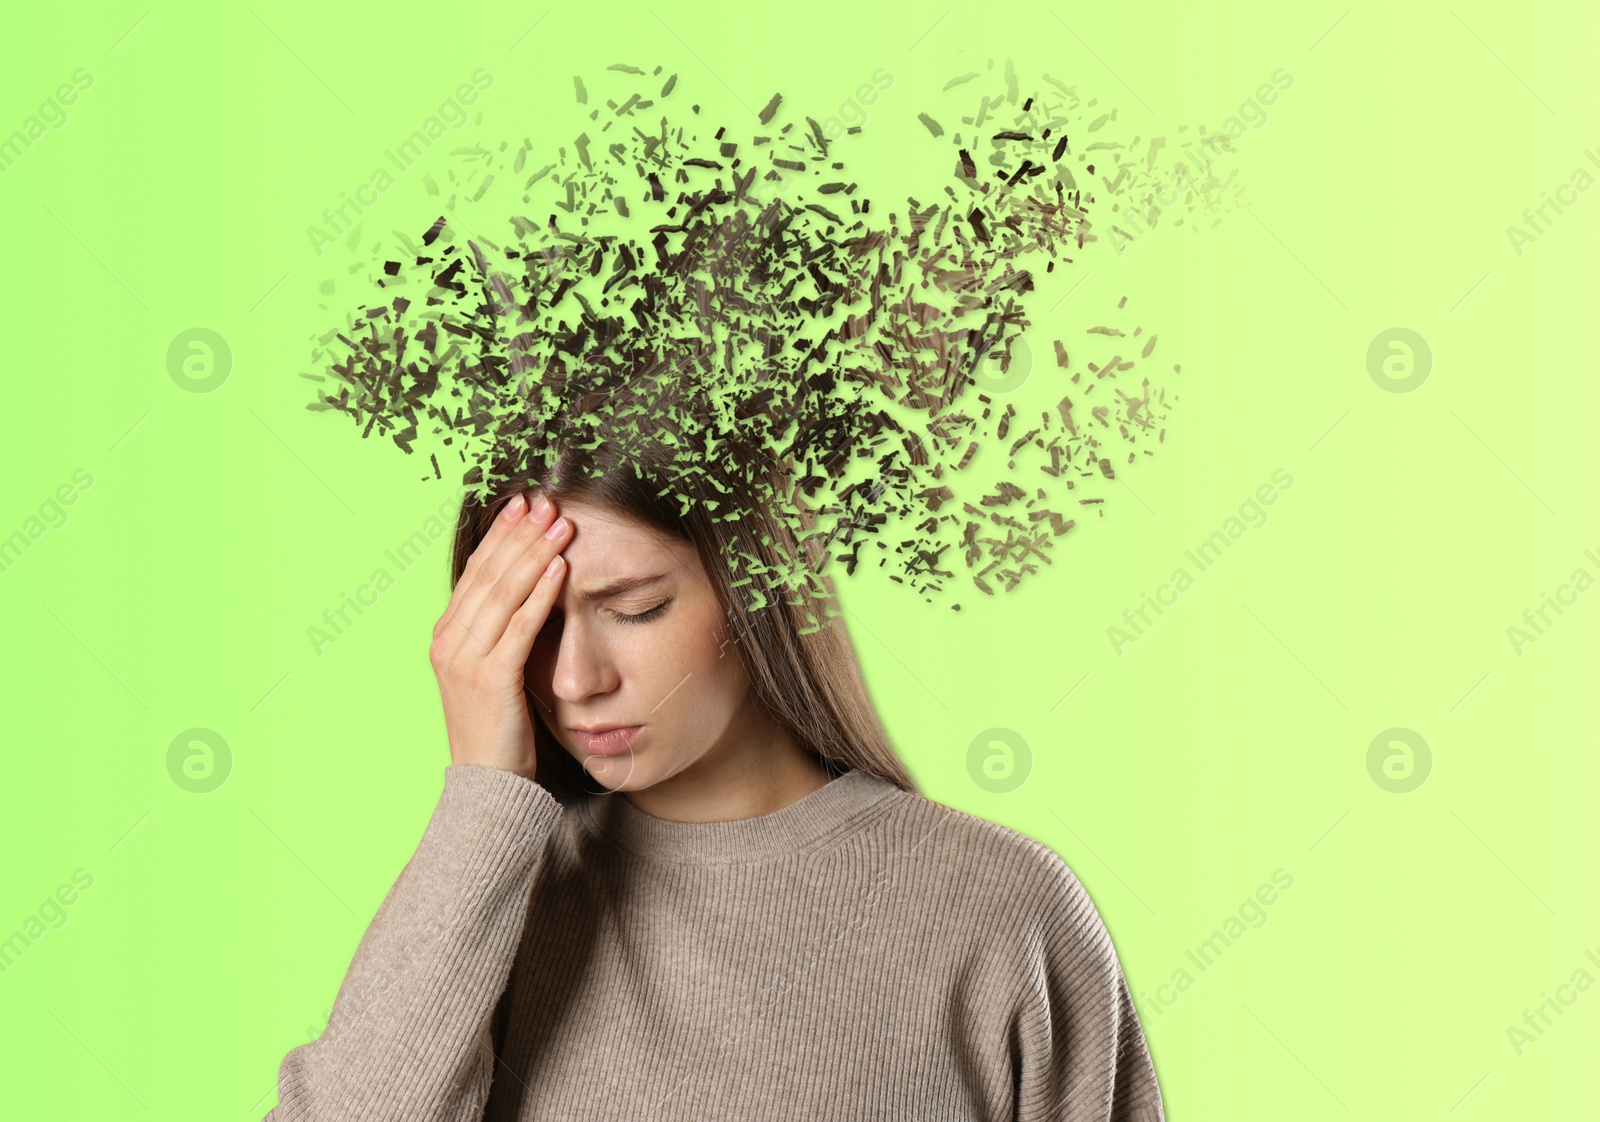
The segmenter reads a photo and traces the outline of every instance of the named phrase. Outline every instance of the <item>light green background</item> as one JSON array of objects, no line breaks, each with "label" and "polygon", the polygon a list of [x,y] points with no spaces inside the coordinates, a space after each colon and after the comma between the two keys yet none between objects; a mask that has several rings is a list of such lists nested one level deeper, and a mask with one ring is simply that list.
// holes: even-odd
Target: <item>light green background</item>
[{"label": "light green background", "polygon": [[[450,496],[420,460],[303,406],[320,282],[355,259],[341,247],[318,258],[305,231],[480,66],[495,77],[460,138],[528,136],[550,154],[580,130],[571,81],[617,61],[668,67],[709,117],[746,130],[774,91],[822,119],[883,67],[894,79],[840,153],[872,198],[933,197],[948,171],[947,142],[928,140],[916,113],[969,105],[939,87],[992,59],[1079,85],[1141,135],[1221,123],[1281,66],[1295,81],[1236,147],[1241,201],[1214,229],[1158,227],[1119,255],[1101,244],[1070,271],[1042,279],[1028,338],[1037,350],[1101,317],[1120,297],[1183,367],[1165,446],[1124,473],[1105,510],[1060,540],[1050,572],[954,615],[866,576],[843,587],[853,635],[883,717],[928,796],[1041,838],[1067,858],[1104,914],[1135,992],[1172,1119],[1594,1117],[1600,993],[1565,989],[1560,1019],[1519,1054],[1506,1031],[1581,970],[1600,980],[1593,704],[1600,593],[1583,594],[1519,655],[1506,630],[1598,555],[1592,290],[1600,193],[1590,189],[1519,256],[1506,231],[1600,149],[1587,28],[1568,6],[1134,8],[816,5],[781,8],[417,6],[406,11],[277,2],[250,9],[92,5],[7,14],[0,135],[7,135],[80,66],[94,84],[0,179],[7,224],[4,536],[23,530],[62,485],[79,492],[65,517],[0,576],[6,700],[0,937],[20,928],[80,868],[94,883],[0,978],[0,1118],[248,1119],[267,1112],[282,1055],[318,1032],[364,926],[417,842],[449,760],[426,643],[448,593],[444,542],[402,576],[384,556]],[[1295,483],[1137,642],[1116,653],[1106,633],[1280,467]],[[168,343],[193,326],[217,331],[233,350],[232,374],[216,393],[186,393],[166,372]],[[192,726],[217,730],[233,753],[227,783],[199,796],[169,778],[167,746]],[[1420,389],[1387,393],[1367,373],[1368,344],[1394,326],[1420,333],[1434,360]],[[370,232],[420,232],[439,211],[418,174],[444,174],[444,144],[372,207]],[[1368,773],[1368,744],[1394,726],[1415,730],[1432,751],[1425,783],[1393,794]],[[997,726],[1025,740],[1032,762],[1014,790],[989,792],[968,771],[969,744]],[[1187,957],[1280,868],[1294,884],[1205,972]],[[306,630],[381,565],[397,584],[320,657]],[[1159,995],[1182,967],[1194,986]]]}]

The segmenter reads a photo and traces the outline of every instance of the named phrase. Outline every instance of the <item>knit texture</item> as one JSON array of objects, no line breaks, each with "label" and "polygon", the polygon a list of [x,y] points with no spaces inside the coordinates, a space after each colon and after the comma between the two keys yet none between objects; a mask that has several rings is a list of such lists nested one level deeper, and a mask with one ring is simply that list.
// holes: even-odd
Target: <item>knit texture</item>
[{"label": "knit texture", "polygon": [[1059,855],[1023,834],[932,801],[864,771],[851,770],[776,812],[732,822],[682,823],[653,818],[612,792],[564,807],[541,785],[500,769],[452,764],[421,842],[362,937],[322,1035],[284,1056],[271,1122],[616,1120],[889,1119],[910,1122],[1163,1122],[1154,1068],[1112,942],[1088,895]]}]

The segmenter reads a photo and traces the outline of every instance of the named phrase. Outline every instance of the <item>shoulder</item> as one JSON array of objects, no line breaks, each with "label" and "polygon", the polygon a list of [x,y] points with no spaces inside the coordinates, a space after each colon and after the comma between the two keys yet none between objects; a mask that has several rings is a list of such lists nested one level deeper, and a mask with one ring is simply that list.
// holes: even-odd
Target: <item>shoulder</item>
[{"label": "shoulder", "polygon": [[892,832],[916,847],[923,859],[917,863],[937,874],[956,904],[978,908],[993,925],[1013,925],[1026,929],[1068,922],[1095,925],[1100,921],[1090,897],[1064,858],[1046,843],[1021,831],[934,800],[919,793],[894,788],[884,801],[885,818]]},{"label": "shoulder", "polygon": [[1046,843],[1021,831],[898,788],[885,802],[890,832],[917,845],[920,858],[907,868],[905,900],[922,916],[919,932],[926,946],[945,946],[983,996],[980,1002],[1006,1010],[1041,1009],[1062,1001],[1077,1009],[1104,1006],[1120,983],[1121,969],[1115,946],[1094,902],[1065,859]]}]

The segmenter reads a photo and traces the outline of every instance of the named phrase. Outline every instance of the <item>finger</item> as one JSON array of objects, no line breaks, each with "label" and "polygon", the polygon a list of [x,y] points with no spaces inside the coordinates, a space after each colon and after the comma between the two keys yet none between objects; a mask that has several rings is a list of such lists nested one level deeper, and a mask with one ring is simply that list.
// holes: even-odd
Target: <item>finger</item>
[{"label": "finger", "polygon": [[[530,542],[537,539],[550,515],[537,519],[530,511],[529,494],[520,493],[505,504],[472,554],[452,595],[450,602],[435,629],[435,639],[453,634],[456,641],[461,641],[463,630],[477,634],[479,629],[474,622],[477,611],[508,561],[524,552]],[[487,644],[492,645],[492,635]]]},{"label": "finger", "polygon": [[528,496],[528,506],[522,518],[512,519],[506,529],[492,546],[488,546],[479,577],[480,583],[491,585],[519,558],[526,552],[529,545],[536,543],[548,527],[558,518],[560,513],[553,502],[547,502],[542,512],[534,510],[534,502],[539,497],[536,491]]},{"label": "finger", "polygon": [[535,495],[525,490],[520,490],[504,503],[491,521],[488,529],[469,557],[457,586],[457,592],[478,580],[483,569],[508,537],[517,529],[520,520],[528,515]]},{"label": "finger", "polygon": [[559,515],[554,503],[547,503],[545,511],[535,511],[532,503],[521,519],[510,519],[493,542],[487,540],[474,554],[477,559],[472,585],[463,592],[457,609],[462,618],[475,619],[490,591],[510,566],[536,543]]},{"label": "finger", "polygon": [[492,520],[490,527],[468,558],[454,587],[449,601],[434,628],[434,637],[438,638],[445,626],[459,609],[466,592],[474,583],[483,564],[515,526],[518,519],[527,513],[529,497],[528,492],[520,490],[504,502]]},{"label": "finger", "polygon": [[[525,668],[538,635],[546,622],[567,572],[564,557],[556,552],[548,561],[535,580],[532,589],[506,623],[493,653],[504,664],[511,667]],[[533,551],[528,557],[537,557],[538,553]]]},{"label": "finger", "polygon": [[551,557],[565,546],[571,524],[557,518],[549,524],[561,523],[561,532],[555,540],[545,536],[550,512],[541,515],[531,514],[516,521],[513,529],[506,533],[491,557],[481,563],[473,587],[465,590],[446,635],[456,628],[456,640],[464,644],[469,641],[461,633],[471,637],[473,650],[481,656],[497,643],[510,617],[521,605]]},{"label": "finger", "polygon": [[[565,546],[571,533],[570,522],[558,518],[549,528],[557,533],[553,538],[546,533],[533,538],[520,556],[515,557],[473,608],[472,629],[483,638],[497,645],[514,615],[523,608],[543,576],[549,573],[551,564]],[[514,536],[503,549],[513,547],[518,539]]]}]

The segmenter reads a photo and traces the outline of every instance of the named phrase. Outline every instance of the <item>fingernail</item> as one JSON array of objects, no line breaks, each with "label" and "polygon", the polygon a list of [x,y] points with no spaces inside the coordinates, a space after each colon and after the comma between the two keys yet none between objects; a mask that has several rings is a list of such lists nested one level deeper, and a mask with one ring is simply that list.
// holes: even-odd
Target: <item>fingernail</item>
[{"label": "fingernail", "polygon": [[513,520],[520,515],[524,501],[522,493],[518,493],[507,502],[502,512],[501,517],[506,520]]},{"label": "fingernail", "polygon": [[545,537],[549,539],[555,539],[562,533],[569,523],[563,516],[555,520],[545,534]]},{"label": "fingernail", "polygon": [[540,519],[547,515],[551,507],[550,501],[540,493],[533,502],[532,514],[535,519]]}]

